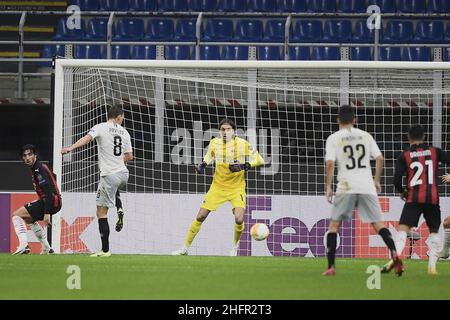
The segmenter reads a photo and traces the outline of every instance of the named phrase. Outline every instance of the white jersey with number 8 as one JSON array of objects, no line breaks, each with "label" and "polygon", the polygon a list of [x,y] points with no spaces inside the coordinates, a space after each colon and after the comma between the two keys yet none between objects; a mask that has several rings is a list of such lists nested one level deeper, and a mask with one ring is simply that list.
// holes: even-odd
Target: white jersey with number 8
[{"label": "white jersey with number 8", "polygon": [[116,173],[127,169],[124,162],[124,153],[132,152],[131,138],[127,130],[118,124],[110,121],[93,126],[88,133],[91,137],[97,141],[98,149],[98,154],[100,171],[100,175],[104,176]]}]

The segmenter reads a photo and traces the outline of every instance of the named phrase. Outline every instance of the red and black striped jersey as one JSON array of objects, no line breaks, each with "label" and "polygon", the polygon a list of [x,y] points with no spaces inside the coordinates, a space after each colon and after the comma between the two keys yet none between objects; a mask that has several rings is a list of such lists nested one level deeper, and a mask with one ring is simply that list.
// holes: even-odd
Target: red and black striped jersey
[{"label": "red and black striped jersey", "polygon": [[41,163],[40,161],[36,160],[36,161],[30,170],[34,187],[39,199],[43,201],[45,206],[45,213],[53,212],[53,209],[61,206],[61,197],[56,181],[54,173],[49,169],[47,165]]},{"label": "red and black striped jersey", "polygon": [[438,172],[439,164],[450,164],[450,156],[441,149],[423,143],[419,144],[411,145],[410,148],[405,150],[397,159],[394,176],[394,185],[397,192],[402,193],[404,192],[402,180],[403,176],[406,176],[406,184],[407,195],[406,202],[411,203],[420,203],[439,204],[438,183]]}]

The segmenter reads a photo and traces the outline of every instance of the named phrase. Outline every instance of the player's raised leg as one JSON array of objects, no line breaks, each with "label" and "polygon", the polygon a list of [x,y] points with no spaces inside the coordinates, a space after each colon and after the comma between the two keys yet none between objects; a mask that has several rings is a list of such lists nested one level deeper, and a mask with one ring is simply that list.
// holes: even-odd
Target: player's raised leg
[{"label": "player's raised leg", "polygon": [[395,268],[396,276],[401,276],[404,271],[404,267],[402,262],[400,258],[400,254],[397,252],[396,247],[391,232],[387,229],[382,221],[371,223],[374,229],[382,238],[389,250],[391,255],[392,259],[389,263],[389,265],[384,267],[392,269]]},{"label": "player's raised leg", "polygon": [[120,232],[122,230],[123,226],[123,221],[124,213],[122,203],[120,196],[120,192],[121,191],[117,190],[115,199],[115,203],[117,211],[118,219],[116,223],[116,227],[115,228],[117,232]]},{"label": "player's raised leg", "polygon": [[188,254],[188,250],[196,236],[200,230],[202,224],[210,213],[210,210],[201,207],[196,217],[196,219],[194,219],[190,225],[186,238],[184,246],[178,250],[172,252],[172,255],[186,255]]},{"label": "player's raised leg", "polygon": [[14,229],[19,241],[19,245],[17,249],[13,254],[14,255],[22,254],[26,254],[30,253],[30,249],[28,245],[27,235],[27,231],[26,222],[29,223],[33,220],[30,215],[24,206],[22,206],[13,213],[12,222],[14,226]]},{"label": "player's raised leg", "polygon": [[234,236],[232,249],[230,251],[230,256],[237,256],[239,246],[239,242],[243,232],[245,228],[244,223],[245,208],[237,207],[233,208],[233,213],[235,217]]}]

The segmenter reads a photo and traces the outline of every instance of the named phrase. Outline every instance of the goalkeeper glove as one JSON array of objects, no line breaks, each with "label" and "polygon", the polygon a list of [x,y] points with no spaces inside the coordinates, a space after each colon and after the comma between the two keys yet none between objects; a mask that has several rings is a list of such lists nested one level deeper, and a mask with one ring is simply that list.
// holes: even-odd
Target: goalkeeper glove
[{"label": "goalkeeper glove", "polygon": [[202,163],[195,166],[195,170],[197,174],[203,174],[204,172],[204,170],[207,165],[207,163],[206,162],[202,162]]},{"label": "goalkeeper glove", "polygon": [[231,172],[239,172],[243,170],[248,171],[251,167],[250,163],[247,162],[243,164],[238,163],[230,164],[229,167]]}]

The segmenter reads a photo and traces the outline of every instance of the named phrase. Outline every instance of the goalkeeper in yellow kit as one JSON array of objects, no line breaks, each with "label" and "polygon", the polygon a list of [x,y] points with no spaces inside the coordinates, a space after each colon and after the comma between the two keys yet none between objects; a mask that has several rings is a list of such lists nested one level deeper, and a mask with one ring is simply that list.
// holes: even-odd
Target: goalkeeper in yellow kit
[{"label": "goalkeeper in yellow kit", "polygon": [[244,216],[246,207],[245,174],[249,169],[263,165],[264,161],[260,154],[255,150],[252,149],[247,141],[235,136],[236,127],[233,121],[224,118],[219,124],[220,138],[216,138],[212,139],[202,163],[196,166],[196,171],[199,175],[204,172],[204,168],[214,160],[215,162],[215,172],[213,181],[200,209],[196,217],[190,225],[185,244],[182,248],[172,253],[174,255],[187,255],[189,248],[200,229],[202,224],[209,214],[227,201],[231,202],[235,219],[233,248],[230,252],[230,256],[236,256],[239,245],[239,241],[244,229]]}]

